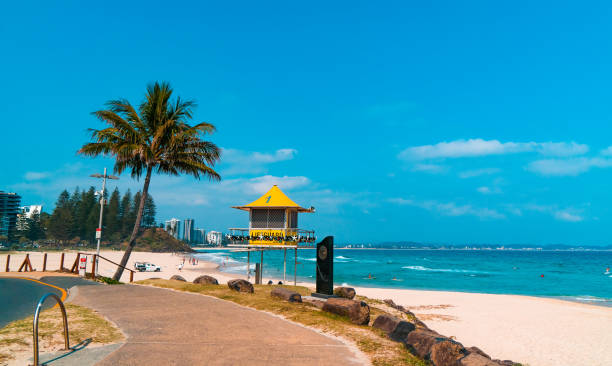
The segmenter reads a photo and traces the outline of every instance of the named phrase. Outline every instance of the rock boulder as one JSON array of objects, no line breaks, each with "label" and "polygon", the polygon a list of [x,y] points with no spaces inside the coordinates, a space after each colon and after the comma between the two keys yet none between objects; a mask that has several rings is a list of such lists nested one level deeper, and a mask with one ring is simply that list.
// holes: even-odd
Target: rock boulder
[{"label": "rock boulder", "polygon": [[424,323],[417,318],[415,314],[403,307],[403,306],[395,304],[393,300],[391,299],[386,299],[385,298],[384,303],[393,308],[405,314],[410,318],[411,318],[414,323],[416,327],[421,328],[430,329]]},{"label": "rock boulder", "polygon": [[228,287],[232,290],[240,292],[253,293],[254,293],[254,289],[253,285],[249,282],[243,279],[234,279],[227,282]]},{"label": "rock boulder", "polygon": [[210,284],[215,285],[219,285],[218,280],[211,276],[205,275],[203,275],[198,277],[192,282],[195,284],[209,285]]},{"label": "rock boulder", "polygon": [[477,353],[470,353],[465,357],[460,360],[458,364],[460,366],[499,366],[499,364],[494,362],[488,358],[485,357]]},{"label": "rock boulder", "polygon": [[172,275],[174,276],[170,277],[170,280],[175,280],[179,281],[186,282],[186,279],[179,275]]},{"label": "rock boulder", "polygon": [[371,327],[377,328],[383,331],[388,334],[390,334],[401,320],[399,318],[386,314],[382,314],[376,318]]},{"label": "rock boulder", "polygon": [[348,287],[336,287],[334,290],[334,294],[337,296],[348,299],[354,299],[356,292],[354,288]]},{"label": "rock boulder", "polygon": [[271,296],[280,298],[287,301],[292,302],[302,302],[302,298],[300,294],[298,293],[282,287],[274,287],[271,292]]},{"label": "rock boulder", "polygon": [[434,343],[431,348],[429,358],[432,363],[436,366],[456,366],[460,360],[466,356],[468,352],[465,349],[461,344],[450,339],[446,339],[439,342]]},{"label": "rock boulder", "polygon": [[365,302],[352,300],[343,298],[329,298],[323,305],[322,310],[339,315],[348,317],[354,324],[363,325],[368,325],[370,318],[370,308]]},{"label": "rock boulder", "polygon": [[467,353],[475,353],[480,355],[488,359],[490,359],[492,358],[483,351],[477,347],[473,346],[465,349],[469,352]]},{"label": "rock boulder", "polygon": [[325,300],[321,298],[310,296],[303,296],[302,298],[302,302],[308,305],[316,307],[321,310],[324,304],[325,304]]},{"label": "rock boulder", "polygon": [[393,340],[400,342],[405,340],[408,334],[416,329],[415,325],[411,323],[398,318],[387,314],[384,314],[377,317],[374,322],[372,326],[382,330]]},{"label": "rock boulder", "polygon": [[448,339],[434,331],[427,329],[416,329],[408,334],[404,342],[409,351],[421,358],[427,358],[429,355],[434,344],[435,344],[446,339]]}]

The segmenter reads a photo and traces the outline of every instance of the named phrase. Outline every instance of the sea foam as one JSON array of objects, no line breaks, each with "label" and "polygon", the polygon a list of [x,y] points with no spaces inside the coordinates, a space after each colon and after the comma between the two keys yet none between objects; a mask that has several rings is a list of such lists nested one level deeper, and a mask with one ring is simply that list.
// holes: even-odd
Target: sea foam
[{"label": "sea foam", "polygon": [[467,270],[459,269],[431,268],[420,266],[404,266],[401,268],[408,269],[419,271],[443,272],[454,273],[467,273],[486,274],[490,272]]}]

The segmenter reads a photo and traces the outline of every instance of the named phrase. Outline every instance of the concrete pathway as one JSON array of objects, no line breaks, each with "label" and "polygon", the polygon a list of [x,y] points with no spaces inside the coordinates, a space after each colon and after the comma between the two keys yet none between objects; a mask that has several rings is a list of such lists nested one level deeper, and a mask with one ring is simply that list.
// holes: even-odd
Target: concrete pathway
[{"label": "concrete pathway", "polygon": [[95,309],[120,327],[129,337],[124,345],[96,365],[320,365],[351,365],[368,363],[362,355],[341,342],[269,314],[242,307],[234,303],[196,294],[184,293],[159,288],[131,285],[116,285],[112,286],[80,286],[72,302]]}]

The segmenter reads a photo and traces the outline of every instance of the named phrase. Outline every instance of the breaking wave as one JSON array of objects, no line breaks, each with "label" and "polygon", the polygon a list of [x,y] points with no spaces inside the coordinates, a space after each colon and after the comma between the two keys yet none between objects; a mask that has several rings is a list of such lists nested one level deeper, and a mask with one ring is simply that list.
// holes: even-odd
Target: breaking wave
[{"label": "breaking wave", "polygon": [[489,272],[471,270],[455,269],[434,268],[430,268],[421,266],[404,266],[401,268],[406,269],[408,269],[418,271],[440,272],[447,273],[461,273],[482,274],[488,274]]}]

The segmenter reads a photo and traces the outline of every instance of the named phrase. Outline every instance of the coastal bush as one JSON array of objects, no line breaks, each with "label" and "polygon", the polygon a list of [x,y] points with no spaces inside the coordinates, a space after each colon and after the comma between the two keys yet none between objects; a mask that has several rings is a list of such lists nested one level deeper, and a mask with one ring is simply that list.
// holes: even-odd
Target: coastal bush
[{"label": "coastal bush", "polygon": [[103,276],[98,276],[97,279],[100,282],[110,285],[123,284],[123,283],[117,280],[115,280],[111,278]]}]

